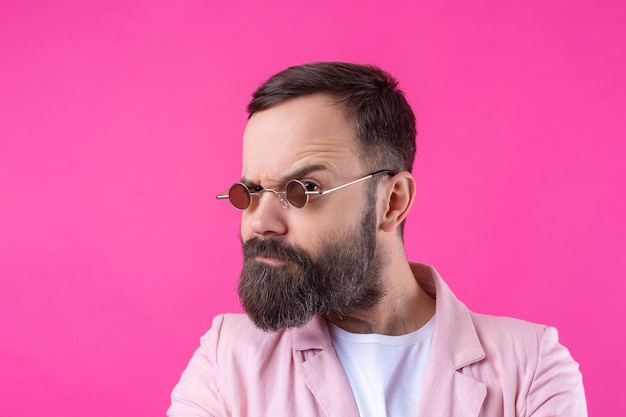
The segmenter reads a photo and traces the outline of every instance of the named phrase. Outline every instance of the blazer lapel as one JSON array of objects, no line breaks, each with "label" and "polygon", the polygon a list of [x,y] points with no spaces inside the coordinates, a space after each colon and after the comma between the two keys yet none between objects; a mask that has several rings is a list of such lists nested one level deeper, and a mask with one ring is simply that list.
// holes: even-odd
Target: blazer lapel
[{"label": "blazer lapel", "polygon": [[432,296],[436,298],[435,326],[430,354],[422,387],[418,409],[418,417],[472,417],[479,416],[487,392],[485,384],[459,372],[462,368],[485,358],[485,354],[475,329],[468,309],[458,300],[432,267],[419,264],[412,264],[412,270],[421,287]]},{"label": "blazer lapel", "polygon": [[326,322],[323,318],[316,316],[307,326],[294,332],[293,338],[294,342],[294,354],[299,373],[323,410],[327,417],[359,417],[358,409],[346,376],[332,346]]},{"label": "blazer lapel", "polygon": [[418,417],[479,417],[487,390],[484,384],[455,370],[430,361],[424,383],[418,408]]}]

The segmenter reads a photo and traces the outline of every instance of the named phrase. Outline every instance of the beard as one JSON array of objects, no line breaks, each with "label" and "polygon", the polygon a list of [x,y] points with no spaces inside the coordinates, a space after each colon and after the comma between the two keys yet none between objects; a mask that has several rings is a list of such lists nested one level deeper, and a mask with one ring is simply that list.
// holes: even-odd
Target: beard
[{"label": "beard", "polygon": [[[385,294],[380,274],[382,263],[380,254],[376,247],[376,228],[375,211],[373,207],[367,207],[363,215],[360,227],[355,227],[347,233],[333,236],[319,241],[320,253],[314,258],[301,248],[286,244],[283,240],[274,238],[253,238],[243,243],[244,264],[239,281],[238,294],[245,311],[258,328],[265,331],[275,331],[286,328],[303,327],[316,314],[342,317],[353,311],[369,308],[377,304]],[[278,259],[285,262],[277,267],[255,260],[257,256]]]}]

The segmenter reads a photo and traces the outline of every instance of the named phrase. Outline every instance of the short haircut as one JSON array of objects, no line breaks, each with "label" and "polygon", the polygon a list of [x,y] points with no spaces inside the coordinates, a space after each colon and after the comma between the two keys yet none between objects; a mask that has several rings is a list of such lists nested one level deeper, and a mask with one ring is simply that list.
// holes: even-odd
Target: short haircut
[{"label": "short haircut", "polygon": [[388,73],[375,66],[336,62],[317,62],[288,68],[272,76],[255,91],[247,108],[249,116],[278,104],[289,99],[319,93],[327,94],[343,105],[348,115],[354,119],[356,133],[364,161],[374,170],[387,169],[395,172],[412,170],[416,149],[416,127],[414,114],[396,80]]}]

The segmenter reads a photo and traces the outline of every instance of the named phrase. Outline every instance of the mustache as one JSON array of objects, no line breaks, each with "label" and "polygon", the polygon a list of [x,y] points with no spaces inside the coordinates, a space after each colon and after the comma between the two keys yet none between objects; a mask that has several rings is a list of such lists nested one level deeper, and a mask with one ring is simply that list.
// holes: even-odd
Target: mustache
[{"label": "mustache", "polygon": [[288,244],[281,240],[268,238],[264,239],[254,237],[242,244],[243,254],[245,261],[251,260],[258,256],[270,258],[274,258],[299,264],[310,263],[311,259],[310,255],[305,250]]}]

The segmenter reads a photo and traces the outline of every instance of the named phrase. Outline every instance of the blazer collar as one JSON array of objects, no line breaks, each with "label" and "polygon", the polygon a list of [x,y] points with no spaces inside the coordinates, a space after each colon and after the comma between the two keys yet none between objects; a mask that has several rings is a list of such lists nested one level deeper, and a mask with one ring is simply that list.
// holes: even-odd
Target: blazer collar
[{"label": "blazer collar", "polygon": [[312,318],[310,322],[301,328],[291,330],[293,337],[293,347],[295,351],[318,350],[332,348],[332,344],[329,333],[326,319],[318,315],[317,315]]},{"label": "blazer collar", "polygon": [[436,271],[430,266],[416,263],[412,263],[411,268],[416,279],[421,287],[432,297],[436,299],[436,319],[430,358],[431,360],[455,370],[485,358],[485,354],[477,334],[469,311],[465,305],[459,301]]}]

